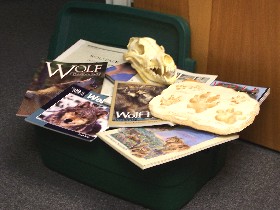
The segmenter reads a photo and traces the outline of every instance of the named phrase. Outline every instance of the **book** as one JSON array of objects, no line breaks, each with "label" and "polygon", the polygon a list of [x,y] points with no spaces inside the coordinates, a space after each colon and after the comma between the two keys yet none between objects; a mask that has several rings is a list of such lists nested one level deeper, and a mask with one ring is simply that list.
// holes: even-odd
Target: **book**
[{"label": "book", "polygon": [[77,85],[71,85],[44,105],[29,116],[25,118],[26,121],[35,125],[48,129],[83,140],[90,142],[94,140],[97,136],[96,133],[104,131],[108,129],[108,125],[109,107],[104,104],[104,99],[108,96],[105,96],[81,87]]},{"label": "book", "polygon": [[236,134],[225,136],[221,136],[211,133],[196,130],[189,127],[181,126],[177,126],[171,127],[167,125],[162,127],[162,126],[127,128],[119,128],[97,133],[98,137],[122,155],[141,169],[145,169],[162,164],[187,156],[206,149],[238,138],[239,136]]},{"label": "book", "polygon": [[101,93],[103,84],[105,77],[105,73],[107,66],[107,62],[81,63],[67,63],[55,61],[48,61],[42,60],[38,69],[35,73],[29,86],[25,94],[22,102],[16,114],[18,116],[27,116],[29,115],[46,103],[52,98],[66,88],[73,84],[75,84],[93,91],[97,93]]},{"label": "book", "polygon": [[261,87],[248,85],[233,83],[216,80],[211,83],[211,86],[221,86],[234,89],[234,90],[247,93],[250,97],[256,100],[261,104],[267,98],[270,93],[270,88],[266,87]]},{"label": "book", "polygon": [[159,85],[142,83],[134,82],[123,82],[115,81],[114,91],[111,105],[110,109],[109,124],[110,127],[135,127],[157,125],[161,124],[165,124],[174,125],[170,122],[161,120],[152,116],[148,107],[150,100],[157,95],[159,95],[167,86]]}]

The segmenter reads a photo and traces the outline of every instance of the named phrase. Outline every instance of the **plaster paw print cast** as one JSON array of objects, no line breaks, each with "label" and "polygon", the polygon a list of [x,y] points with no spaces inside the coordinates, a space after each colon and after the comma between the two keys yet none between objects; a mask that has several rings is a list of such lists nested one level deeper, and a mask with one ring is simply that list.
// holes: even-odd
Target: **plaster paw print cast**
[{"label": "plaster paw print cast", "polygon": [[156,83],[163,84],[167,85],[172,84],[176,81],[177,77],[177,68],[173,59],[170,55],[165,53],[165,50],[163,46],[159,46],[154,39],[147,37],[131,37],[127,46],[128,51],[124,54],[124,58],[127,62],[131,63],[131,65],[138,73],[145,83]]},{"label": "plaster paw print cast", "polygon": [[239,132],[251,124],[259,112],[260,106],[258,102],[245,93],[236,91],[229,88],[218,86],[212,86],[202,83],[190,81],[184,81],[184,82],[172,84],[169,87],[162,91],[161,95],[154,97],[149,103],[149,108],[153,116],[165,120],[167,120],[173,123],[192,127],[199,130],[203,130],[221,135],[226,135]]}]

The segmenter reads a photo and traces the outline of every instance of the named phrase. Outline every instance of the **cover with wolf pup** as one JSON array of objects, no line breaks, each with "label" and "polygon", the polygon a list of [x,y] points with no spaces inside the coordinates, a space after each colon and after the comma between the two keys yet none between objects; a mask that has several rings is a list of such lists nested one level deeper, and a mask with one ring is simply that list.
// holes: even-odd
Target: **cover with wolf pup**
[{"label": "cover with wolf pup", "polygon": [[164,124],[168,124],[173,125],[171,122],[165,121],[159,119],[152,116],[148,107],[148,105],[152,98],[160,94],[166,87],[166,86],[133,82],[121,82],[115,81],[114,89],[111,107],[110,109],[109,124],[110,127],[132,127],[147,126]]},{"label": "cover with wolf pup", "polygon": [[103,104],[104,100],[107,96],[102,95],[88,90],[77,85],[72,85],[66,89],[56,96],[46,104],[30,115],[25,119],[26,121],[39,126],[59,132],[68,135],[73,136],[86,141],[91,141],[95,139],[98,132],[105,131],[108,127],[109,106]]},{"label": "cover with wolf pup", "polygon": [[105,73],[107,66],[107,62],[83,63],[68,63],[53,61],[49,61],[41,60],[40,66],[38,70],[34,75],[31,84],[30,84],[22,102],[16,115],[19,116],[28,116],[43,105],[47,103],[51,99],[60,92],[68,87],[73,84],[76,84],[80,86],[93,91],[100,94],[103,83],[105,77]]}]

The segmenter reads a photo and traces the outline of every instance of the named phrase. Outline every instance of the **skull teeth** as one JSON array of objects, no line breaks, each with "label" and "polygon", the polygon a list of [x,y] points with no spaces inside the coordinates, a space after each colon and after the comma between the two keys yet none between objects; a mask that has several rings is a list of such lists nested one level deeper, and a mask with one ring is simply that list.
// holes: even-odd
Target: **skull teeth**
[{"label": "skull teeth", "polygon": [[167,82],[173,79],[176,79],[177,77],[176,70],[170,69],[169,68],[167,72],[171,73],[166,76],[166,74],[162,75],[158,74],[154,71],[155,67],[153,70],[149,69],[146,69],[146,73],[150,75],[153,75],[154,78],[159,81],[163,81],[165,83],[169,83]]},{"label": "skull teeth", "polygon": [[162,73],[158,75],[164,75],[165,72],[175,72],[174,67],[168,66],[164,68],[162,68],[155,66],[151,66],[153,67],[145,68],[148,69],[150,71],[155,73],[158,74],[157,72],[161,71],[160,72]]}]

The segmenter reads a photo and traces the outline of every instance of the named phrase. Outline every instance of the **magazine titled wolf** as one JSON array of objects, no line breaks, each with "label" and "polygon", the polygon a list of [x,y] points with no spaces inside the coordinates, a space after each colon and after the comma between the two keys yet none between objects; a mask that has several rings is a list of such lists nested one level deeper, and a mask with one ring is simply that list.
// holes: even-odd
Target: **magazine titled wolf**
[{"label": "magazine titled wolf", "polygon": [[54,61],[48,61],[42,60],[38,69],[38,70],[34,75],[31,83],[27,89],[22,102],[16,115],[19,116],[28,116],[46,103],[56,95],[71,85],[76,84],[80,86],[100,94],[102,88],[105,76],[105,72],[107,67],[107,62],[85,63],[66,63]]},{"label": "magazine titled wolf", "polygon": [[119,128],[98,133],[98,137],[122,155],[142,169],[146,169],[158,165],[178,159],[217,145],[239,138],[239,136],[235,134],[226,136],[220,136],[215,134],[197,130],[184,126],[179,126],[177,125],[172,127],[167,125],[161,126],[129,128]]},{"label": "magazine titled wolf", "polygon": [[77,85],[72,85],[66,89],[25,119],[26,121],[39,126],[59,132],[68,135],[90,142],[96,138],[96,134],[105,130],[108,129],[108,125],[109,107],[103,103],[107,96],[102,95],[81,87]]},{"label": "magazine titled wolf", "polygon": [[148,107],[148,105],[152,98],[160,94],[167,86],[133,82],[123,82],[115,81],[114,90],[110,111],[109,122],[109,127],[128,127],[147,126],[164,124],[175,125],[168,121],[164,121],[159,119],[152,116]]}]

